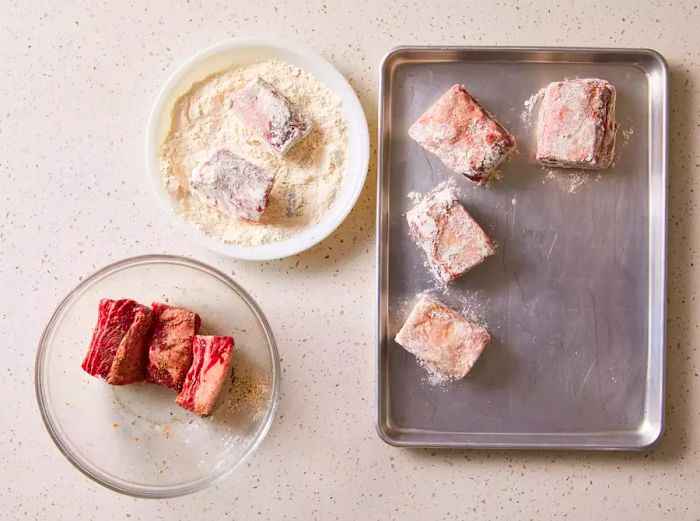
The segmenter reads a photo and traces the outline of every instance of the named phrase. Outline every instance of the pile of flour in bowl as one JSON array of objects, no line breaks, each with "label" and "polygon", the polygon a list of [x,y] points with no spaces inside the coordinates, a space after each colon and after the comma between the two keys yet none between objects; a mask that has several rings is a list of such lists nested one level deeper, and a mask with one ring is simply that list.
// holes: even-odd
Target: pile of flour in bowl
[{"label": "pile of flour in bowl", "polygon": [[[278,60],[267,60],[212,75],[195,84],[177,100],[172,110],[170,130],[160,150],[160,172],[177,211],[204,233],[228,243],[253,246],[277,242],[291,237],[321,220],[334,202],[345,172],[348,146],[347,127],[340,98],[329,91],[324,84],[297,66]],[[276,175],[268,206],[259,224],[237,219],[203,203],[189,188],[189,178],[194,168],[211,157],[214,151],[225,148]],[[260,77],[272,85],[313,121],[313,130],[282,157],[274,155],[238,121],[229,108],[230,95],[255,77]]]}]

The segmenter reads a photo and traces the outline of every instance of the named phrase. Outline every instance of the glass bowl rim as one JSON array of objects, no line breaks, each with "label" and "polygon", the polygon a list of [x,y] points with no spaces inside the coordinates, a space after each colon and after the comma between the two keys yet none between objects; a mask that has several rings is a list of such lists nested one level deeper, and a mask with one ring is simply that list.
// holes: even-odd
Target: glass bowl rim
[{"label": "glass bowl rim", "polygon": [[[40,337],[34,367],[34,383],[36,399],[45,428],[58,449],[69,462],[84,475],[110,490],[133,497],[146,498],[171,498],[194,493],[226,478],[255,452],[269,431],[275,415],[278,404],[281,372],[278,349],[270,326],[263,312],[251,295],[236,282],[223,272],[203,262],[184,256],[164,254],[149,254],[130,257],[111,263],[93,272],[78,283],[60,302],[52,314]],[[64,443],[52,416],[49,411],[49,401],[45,391],[45,384],[42,380],[44,363],[46,357],[48,336],[54,331],[59,318],[76,296],[90,284],[122,269],[138,265],[158,263],[159,262],[179,265],[197,269],[215,277],[225,284],[241,298],[257,318],[266,336],[272,357],[272,390],[269,403],[269,407],[252,443],[238,461],[217,473],[180,484],[163,486],[137,486],[129,485],[104,473],[98,472],[87,467],[90,463],[72,452]]]}]

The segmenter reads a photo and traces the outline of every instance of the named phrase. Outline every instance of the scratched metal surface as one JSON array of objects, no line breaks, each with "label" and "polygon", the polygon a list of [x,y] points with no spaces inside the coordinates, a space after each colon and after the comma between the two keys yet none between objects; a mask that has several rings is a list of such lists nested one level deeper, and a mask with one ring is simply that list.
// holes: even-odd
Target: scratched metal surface
[{"label": "scratched metal surface", "polygon": [[[557,49],[403,48],[390,53],[383,63],[380,99],[380,164],[378,208],[378,432],[386,442],[404,446],[505,447],[627,449],[642,448],[656,441],[663,427],[663,405],[666,176],[666,65],[654,52],[630,50]],[[521,117],[525,100],[551,81],[576,77],[599,77],[609,80],[618,89],[617,120],[621,124],[614,167],[600,173],[589,172],[575,190],[576,176],[557,169],[554,177],[533,161],[535,109],[530,124]],[[481,188],[452,173],[406,135],[409,125],[454,83],[462,83],[518,140],[519,155],[502,167],[503,180]],[[443,290],[425,266],[425,257],[409,236],[404,213],[410,208],[409,191],[425,192],[452,177],[461,189],[461,200],[498,246],[497,254]],[[469,376],[460,381],[434,386],[412,356],[392,341],[420,292],[428,290],[455,309],[465,309],[488,327],[494,338]]]}]

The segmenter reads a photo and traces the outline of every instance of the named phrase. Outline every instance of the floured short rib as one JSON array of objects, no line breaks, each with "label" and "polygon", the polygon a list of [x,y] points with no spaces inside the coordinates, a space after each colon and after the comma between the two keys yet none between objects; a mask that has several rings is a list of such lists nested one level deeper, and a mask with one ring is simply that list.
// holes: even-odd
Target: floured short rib
[{"label": "floured short rib", "polygon": [[618,126],[615,121],[615,108],[616,92],[614,87],[603,79],[576,79],[550,83],[545,89],[541,103],[538,121],[536,158],[542,165],[558,167],[572,167],[588,169],[599,169],[606,168],[611,164],[614,152],[615,137]]},{"label": "floured short rib", "polygon": [[495,253],[495,247],[486,234],[461,204],[457,200],[453,188],[447,187],[428,196],[407,213],[407,219],[411,233],[420,247],[425,251],[430,265],[439,277],[447,282],[455,279],[482,262],[486,258]]},{"label": "floured short rib", "polygon": [[176,400],[179,405],[198,414],[207,415],[212,411],[229,369],[234,342],[231,336],[195,336],[193,344],[193,362],[187,374],[182,390]]},{"label": "floured short rib", "polygon": [[409,128],[409,136],[430,152],[434,154],[451,170],[462,175],[479,184],[486,183],[498,165],[513,153],[516,147],[515,138],[501,125],[483,109],[479,103],[461,85],[454,85]]}]

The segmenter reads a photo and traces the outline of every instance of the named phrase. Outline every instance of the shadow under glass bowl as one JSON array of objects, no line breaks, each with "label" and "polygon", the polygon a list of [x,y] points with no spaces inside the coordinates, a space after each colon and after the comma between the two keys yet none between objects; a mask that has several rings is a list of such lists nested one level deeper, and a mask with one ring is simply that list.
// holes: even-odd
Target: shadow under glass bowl
[{"label": "shadow under glass bowl", "polygon": [[[82,281],[58,306],[41,337],[35,364],[35,386],[39,408],[48,432],[62,453],[84,474],[112,490],[133,496],[159,498],[180,496],[200,490],[229,474],[257,448],[270,428],[278,400],[280,369],[277,349],[271,330],[260,308],[240,286],[223,273],[197,261],[175,256],[149,255],[123,260],[105,267]],[[131,298],[145,304],[158,301],[184,306],[200,314],[203,322],[200,334],[225,334],[234,336],[233,373],[227,378],[212,416],[202,417],[176,406],[174,392],[152,384],[141,383],[113,387],[83,371],[81,366],[96,320],[100,298]]]}]

